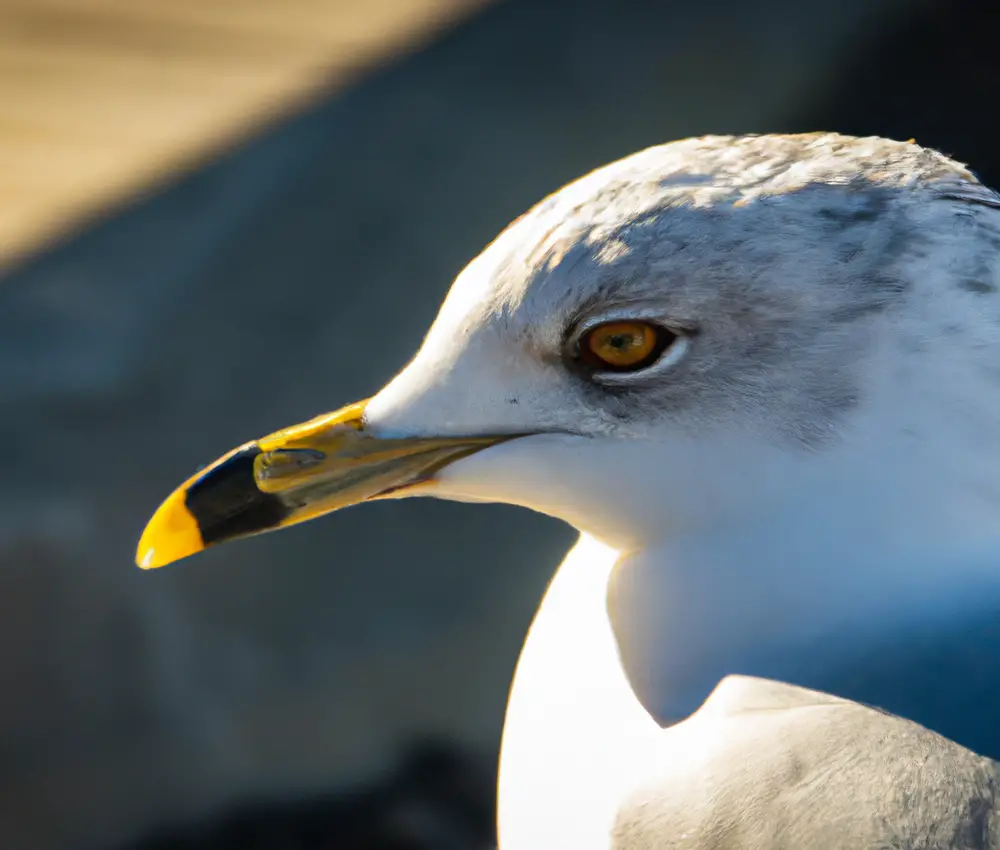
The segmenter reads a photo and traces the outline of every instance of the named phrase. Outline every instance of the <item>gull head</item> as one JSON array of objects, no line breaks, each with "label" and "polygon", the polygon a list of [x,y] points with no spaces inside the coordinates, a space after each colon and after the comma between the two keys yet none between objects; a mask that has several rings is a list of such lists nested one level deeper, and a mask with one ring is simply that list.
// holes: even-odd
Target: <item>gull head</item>
[{"label": "gull head", "polygon": [[416,357],[373,398],[240,446],[183,484],[160,506],[143,535],[137,558],[141,566],[159,566],[219,542],[290,525],[360,501],[416,495],[518,504],[556,516],[620,549],[633,549],[663,537],[713,533],[788,506],[816,520],[834,497],[853,506],[858,523],[894,514],[927,530],[972,521],[961,491],[980,506],[1000,499],[988,459],[998,450],[1000,360],[1000,200],[962,166],[917,144],[816,134],[793,136],[704,137],[654,147],[602,168],[563,188],[520,217],[460,273]]}]

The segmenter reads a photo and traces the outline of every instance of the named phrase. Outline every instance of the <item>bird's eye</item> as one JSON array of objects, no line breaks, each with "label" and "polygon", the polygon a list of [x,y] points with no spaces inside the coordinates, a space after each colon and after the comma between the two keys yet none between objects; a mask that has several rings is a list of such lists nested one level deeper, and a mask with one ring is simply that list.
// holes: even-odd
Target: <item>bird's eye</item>
[{"label": "bird's eye", "polygon": [[679,338],[677,334],[665,328],[641,320],[617,320],[596,325],[590,328],[579,338],[578,351],[579,360],[587,367],[593,370],[627,372],[641,369],[653,364],[671,344]]}]

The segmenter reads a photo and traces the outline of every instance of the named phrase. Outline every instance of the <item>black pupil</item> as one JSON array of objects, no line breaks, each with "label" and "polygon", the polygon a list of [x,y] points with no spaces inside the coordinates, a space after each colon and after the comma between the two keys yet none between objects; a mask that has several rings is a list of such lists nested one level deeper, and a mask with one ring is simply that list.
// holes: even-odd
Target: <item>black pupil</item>
[{"label": "black pupil", "polygon": [[634,335],[623,333],[611,335],[609,342],[612,347],[618,350],[624,350],[630,347],[634,341]]}]

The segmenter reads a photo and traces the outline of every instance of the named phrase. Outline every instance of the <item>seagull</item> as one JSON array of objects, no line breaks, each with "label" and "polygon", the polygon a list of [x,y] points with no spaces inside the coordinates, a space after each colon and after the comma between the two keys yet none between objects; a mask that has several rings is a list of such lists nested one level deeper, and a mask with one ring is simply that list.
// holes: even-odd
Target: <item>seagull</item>
[{"label": "seagull", "polygon": [[138,565],[160,567],[222,542],[289,526],[362,501],[416,496],[522,505],[571,523],[581,535],[553,577],[527,636],[512,684],[503,735],[498,791],[498,830],[501,850],[783,850],[855,848],[1000,848],[1000,493],[1000,198],[958,162],[914,143],[824,134],[697,137],[650,148],[590,173],[543,200],[509,226],[459,274],[415,358],[375,396],[238,447],[185,482],[156,511],[138,543]]}]

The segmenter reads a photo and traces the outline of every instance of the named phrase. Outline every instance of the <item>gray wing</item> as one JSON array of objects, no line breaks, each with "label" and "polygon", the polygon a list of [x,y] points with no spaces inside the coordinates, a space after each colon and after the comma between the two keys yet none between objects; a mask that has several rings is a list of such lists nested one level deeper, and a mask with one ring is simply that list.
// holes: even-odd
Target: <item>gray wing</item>
[{"label": "gray wing", "polygon": [[611,846],[616,850],[922,850],[993,850],[1000,847],[997,764],[909,721],[848,701],[792,686],[735,675],[724,680],[701,709],[686,721],[664,730],[654,772],[624,802],[619,811]]}]

